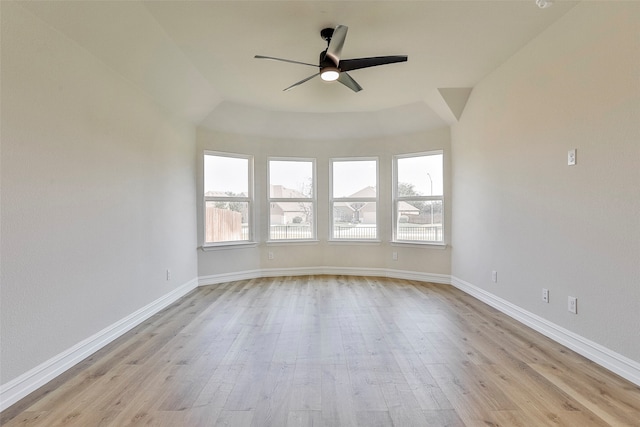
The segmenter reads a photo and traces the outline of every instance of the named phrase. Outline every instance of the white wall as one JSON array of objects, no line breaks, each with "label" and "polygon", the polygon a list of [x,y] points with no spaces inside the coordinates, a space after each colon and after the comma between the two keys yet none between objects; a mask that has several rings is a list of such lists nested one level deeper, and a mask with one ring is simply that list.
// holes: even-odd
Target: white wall
[{"label": "white wall", "polygon": [[[173,118],[75,43],[53,30],[17,4],[2,2],[2,51],[1,266],[1,383],[5,384],[162,296],[196,278],[195,177],[195,130],[193,126]],[[164,280],[166,268],[172,269],[171,281]]]},{"label": "white wall", "polygon": [[[433,131],[375,139],[325,140],[287,140],[225,133],[200,127],[198,131],[198,194],[202,194],[203,169],[202,154],[204,150],[211,150],[254,155],[256,183],[255,193],[256,203],[256,227],[259,245],[251,248],[208,251],[199,251],[198,262],[199,276],[211,276],[256,270],[310,268],[319,267],[395,270],[411,272],[450,275],[450,254],[448,248],[422,248],[416,246],[391,246],[391,215],[392,159],[394,154],[408,153],[442,149],[445,154],[445,194],[449,195],[450,135],[448,127]],[[266,203],[267,177],[266,163],[269,156],[283,156],[316,158],[318,202],[317,217],[319,243],[307,244],[266,244],[268,208]],[[350,156],[379,157],[379,214],[378,219],[381,242],[360,244],[341,242],[328,242],[329,226],[328,182],[329,160],[334,157],[346,157]],[[199,245],[203,244],[202,213],[202,200],[198,200]],[[450,223],[450,208],[445,197],[446,225]],[[398,261],[392,261],[392,251],[398,252]],[[268,260],[268,251],[274,252],[274,260]],[[449,241],[448,226],[444,240]]]},{"label": "white wall", "polygon": [[[199,129],[197,137],[192,126],[173,117],[83,49],[43,23],[18,4],[2,2],[2,57],[1,260],[0,317],[1,322],[0,383],[4,384],[198,276],[214,276],[247,271],[321,267],[381,269],[454,276],[626,356],[640,362],[640,168],[640,136],[638,22],[640,15],[638,3],[583,2],[475,87],[459,126],[429,132],[361,140],[279,140]],[[265,185],[256,187],[258,245],[253,248],[194,252],[202,240],[202,152],[206,149],[255,154],[257,182],[266,182],[266,159],[268,155],[318,158],[318,244],[266,246]],[[445,201],[448,249],[391,246],[391,155],[434,149],[445,150]],[[328,243],[328,158],[343,156],[380,156],[380,244]],[[578,296],[578,316],[566,312],[566,295]],[[578,166],[566,167],[566,150],[578,148]],[[551,304],[540,302],[541,287],[551,289]],[[498,270],[498,284],[490,283],[490,270]],[[165,269],[172,269],[172,280],[165,281]],[[391,260],[391,251],[398,251],[399,261]],[[267,260],[267,251],[274,251],[275,260]]]},{"label": "white wall", "polygon": [[[474,88],[460,123],[452,128],[453,176],[453,226],[452,275],[630,359],[640,362],[640,143],[640,4],[629,2],[582,2]],[[567,312],[568,295],[578,297],[578,315]],[[567,150],[577,148],[577,166],[567,166]],[[551,290],[550,304],[541,302],[542,287]],[[491,283],[491,270],[498,270],[498,283]]]}]

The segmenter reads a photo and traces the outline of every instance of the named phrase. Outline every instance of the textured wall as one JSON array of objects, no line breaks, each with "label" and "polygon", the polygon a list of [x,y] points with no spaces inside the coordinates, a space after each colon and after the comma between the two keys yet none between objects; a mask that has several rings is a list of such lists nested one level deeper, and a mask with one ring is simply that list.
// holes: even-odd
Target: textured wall
[{"label": "textured wall", "polygon": [[[636,361],[640,361],[640,185],[640,4],[628,2],[582,2],[475,87],[459,124],[452,129],[453,172],[453,232],[452,275],[490,292],[510,302]],[[567,312],[568,295],[578,297],[578,315]],[[577,148],[577,166],[567,166],[567,150]],[[541,302],[542,287],[551,290],[550,304]],[[498,270],[498,283],[491,283],[491,270]]]},{"label": "textured wall", "polygon": [[[2,268],[1,305],[1,383],[6,383],[196,277],[195,180],[195,132],[193,127],[173,118],[76,44],[44,24],[17,4],[5,2],[2,6],[2,136],[1,262]],[[172,270],[172,280],[164,280],[167,267]]]}]

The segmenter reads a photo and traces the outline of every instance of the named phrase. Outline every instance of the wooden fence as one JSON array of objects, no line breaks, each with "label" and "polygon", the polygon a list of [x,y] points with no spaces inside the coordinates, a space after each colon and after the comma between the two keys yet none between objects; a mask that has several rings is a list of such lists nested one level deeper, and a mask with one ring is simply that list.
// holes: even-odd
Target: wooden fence
[{"label": "wooden fence", "polygon": [[205,226],[206,232],[206,242],[236,241],[243,240],[242,229],[242,213],[226,209],[222,209],[211,206],[206,206],[206,222]]}]

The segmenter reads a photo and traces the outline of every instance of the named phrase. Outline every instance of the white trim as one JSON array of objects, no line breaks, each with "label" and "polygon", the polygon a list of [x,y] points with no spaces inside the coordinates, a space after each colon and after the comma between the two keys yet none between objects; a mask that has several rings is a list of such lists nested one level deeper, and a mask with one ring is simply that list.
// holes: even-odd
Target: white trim
[{"label": "white trim", "polygon": [[[235,201],[247,203],[248,207],[248,216],[247,220],[248,228],[248,240],[237,242],[248,244],[255,243],[256,222],[255,213],[254,162],[254,156],[249,154],[244,154],[224,152],[208,150],[204,150],[202,157],[203,172],[202,181],[203,186],[202,197],[203,204],[201,213],[203,214],[202,221],[204,234],[202,235],[203,243],[202,247],[210,247],[219,245],[224,246],[229,245],[229,242],[207,242],[206,237],[206,216],[207,202],[224,201]],[[206,196],[206,182],[207,170],[205,162],[206,156],[230,158],[247,160],[247,174],[248,183],[247,191],[248,193],[246,197],[230,197]]]},{"label": "white trim", "polygon": [[226,242],[222,243],[210,244],[203,245],[198,248],[203,251],[211,251],[233,249],[244,249],[248,248],[257,247],[259,243],[252,241],[238,241],[236,242]]},{"label": "white trim", "polygon": [[615,373],[637,385],[640,385],[640,363],[636,362],[605,347],[553,323],[467,282],[451,275],[451,284],[455,287],[502,312],[529,327],[578,353],[599,365]]},{"label": "white trim", "polygon": [[341,245],[347,243],[347,244],[362,245],[371,245],[378,246],[383,242],[379,239],[343,239],[331,238],[327,240],[328,244],[337,244]]},{"label": "white trim", "polygon": [[199,281],[195,278],[188,282],[93,335],[5,384],[0,386],[0,411],[4,410],[63,373],[72,367],[144,321],[176,301],[196,288]]},{"label": "white trim", "polygon": [[276,269],[263,269],[240,272],[203,276],[199,277],[199,286],[211,285],[241,280],[248,280],[263,277],[295,276],[314,275],[338,275],[386,277],[391,278],[411,280],[444,284],[450,284],[450,276],[443,274],[437,274],[379,268],[337,267],[320,266],[318,267],[286,268]]},{"label": "white trim", "polygon": [[7,383],[0,386],[0,411],[4,410],[37,389],[72,367],[125,333],[187,294],[199,286],[219,284],[225,282],[267,277],[310,275],[342,275],[375,276],[447,284],[451,285],[487,304],[527,326],[537,331],[637,385],[640,385],[640,363],[632,360],[523,309],[505,300],[454,276],[380,268],[332,267],[321,266],[306,268],[263,269],[205,276],[193,279],[188,282],[117,322]]},{"label": "white trim", "polygon": [[321,241],[317,239],[304,239],[292,240],[294,239],[286,240],[270,240],[265,242],[265,246],[277,246],[284,247],[298,245],[315,245]]},{"label": "white trim", "polygon": [[[359,241],[368,241],[379,242],[380,230],[380,225],[377,219],[379,217],[380,203],[379,189],[380,181],[379,173],[380,165],[380,160],[379,156],[369,156],[365,157],[341,157],[329,159],[329,224],[330,228],[328,236],[328,241],[351,241],[351,239],[342,239],[334,237],[335,228],[334,207],[334,203],[347,203],[351,202],[362,203],[375,203],[376,207],[376,237],[372,239],[365,239],[361,238],[352,240]],[[375,197],[337,197],[333,194],[334,188],[334,164],[341,162],[361,162],[375,162],[375,188],[376,192]]]},{"label": "white trim", "polygon": [[[269,214],[267,218],[267,226],[268,234],[267,243],[272,242],[295,242],[299,239],[270,239],[272,223],[271,225],[271,203],[284,203],[291,202],[308,203],[312,204],[312,231],[313,237],[309,239],[303,239],[309,241],[318,241],[317,228],[317,177],[316,158],[286,157],[267,157],[267,175],[266,179],[267,185],[266,189],[268,210]],[[312,197],[294,198],[281,198],[271,197],[271,176],[270,174],[272,161],[278,162],[296,162],[300,163],[305,162],[311,163],[312,169],[311,173],[312,187]]]},{"label": "white trim", "polygon": [[203,286],[212,285],[235,281],[244,280],[248,280],[261,277],[260,270],[249,270],[247,271],[218,274],[215,275],[201,276],[198,279],[198,286]]},{"label": "white trim", "polygon": [[450,246],[445,243],[426,242],[412,241],[390,241],[389,244],[395,247],[409,247],[419,249],[417,248],[442,250],[446,249]]}]

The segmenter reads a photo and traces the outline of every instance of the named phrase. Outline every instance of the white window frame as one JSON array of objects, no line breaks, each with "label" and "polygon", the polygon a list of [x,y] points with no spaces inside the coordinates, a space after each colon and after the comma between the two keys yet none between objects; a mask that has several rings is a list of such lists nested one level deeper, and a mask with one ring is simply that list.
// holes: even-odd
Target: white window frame
[{"label": "white window frame", "polygon": [[[331,158],[329,161],[329,225],[329,241],[342,242],[380,242],[380,224],[379,219],[380,215],[379,190],[379,166],[380,162],[378,156],[374,157],[349,157]],[[377,195],[373,198],[357,197],[335,197],[333,193],[334,163],[343,161],[374,161],[376,166],[376,181],[375,186]],[[340,238],[334,236],[334,204],[337,202],[352,203],[361,203],[374,202],[376,207],[376,223],[375,232],[376,236],[372,238]]]},{"label": "white window frame", "polygon": [[[202,210],[203,218],[203,247],[237,246],[240,245],[253,245],[256,243],[254,238],[255,234],[254,211],[255,204],[254,197],[254,157],[250,155],[235,153],[224,152],[204,150],[202,158],[203,166],[203,206]],[[245,197],[240,197],[206,196],[206,183],[204,182],[206,174],[204,162],[206,156],[213,156],[242,159],[246,159],[248,168],[248,195]],[[246,240],[240,240],[216,242],[208,242],[206,239],[206,208],[207,202],[219,202],[244,202],[248,204],[247,225],[248,227]]]},{"label": "white window frame", "polygon": [[[393,173],[392,204],[393,208],[392,217],[392,242],[395,243],[421,245],[446,246],[445,237],[445,217],[444,213],[445,209],[444,187],[442,195],[432,196],[398,196],[398,160],[407,158],[422,157],[436,155],[441,155],[443,163],[443,174],[442,179],[444,184],[444,154],[443,150],[434,150],[432,151],[402,154],[393,156]],[[440,201],[442,205],[441,220],[442,228],[441,232],[442,240],[402,240],[398,238],[398,203],[401,201]]]},{"label": "white window frame", "polygon": [[[317,207],[316,162],[316,158],[286,157],[267,157],[267,187],[266,191],[267,197],[267,209],[268,223],[267,242],[302,242],[317,241]],[[312,184],[311,188],[312,198],[279,198],[271,197],[271,161],[309,162],[312,164]],[[312,237],[308,238],[272,239],[271,236],[271,204],[280,202],[289,203],[312,203],[312,214],[313,222],[311,228]]]}]

